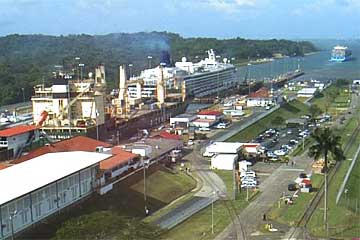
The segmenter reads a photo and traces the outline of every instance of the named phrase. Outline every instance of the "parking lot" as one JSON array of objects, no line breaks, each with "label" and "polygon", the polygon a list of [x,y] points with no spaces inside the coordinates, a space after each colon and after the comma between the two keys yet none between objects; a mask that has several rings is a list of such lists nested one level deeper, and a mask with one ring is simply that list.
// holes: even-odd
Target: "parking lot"
[{"label": "parking lot", "polygon": [[293,151],[297,146],[302,144],[305,139],[310,136],[311,133],[315,128],[320,126],[326,122],[325,120],[321,120],[314,124],[309,122],[304,125],[300,125],[296,127],[285,127],[280,129],[278,128],[271,128],[258,135],[252,142],[261,143],[261,150],[268,159],[275,161],[279,159],[279,157],[283,157],[287,155]]}]

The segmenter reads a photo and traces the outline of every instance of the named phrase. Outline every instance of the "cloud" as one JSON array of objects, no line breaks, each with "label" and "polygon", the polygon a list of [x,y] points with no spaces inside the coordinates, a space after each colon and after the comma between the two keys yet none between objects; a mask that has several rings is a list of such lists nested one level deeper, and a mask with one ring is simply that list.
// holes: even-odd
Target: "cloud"
[{"label": "cloud", "polygon": [[202,2],[202,3],[207,6],[219,11],[223,11],[229,13],[235,13],[241,10],[258,8],[260,0],[206,0]]}]

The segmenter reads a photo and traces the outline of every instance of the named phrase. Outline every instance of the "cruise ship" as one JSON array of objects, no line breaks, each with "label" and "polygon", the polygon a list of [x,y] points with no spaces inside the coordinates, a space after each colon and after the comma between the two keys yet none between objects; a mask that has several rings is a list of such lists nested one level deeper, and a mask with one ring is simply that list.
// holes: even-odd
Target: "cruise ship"
[{"label": "cruise ship", "polygon": [[228,59],[224,58],[222,62],[217,62],[214,50],[212,49],[207,51],[208,57],[196,63],[187,60],[184,56],[181,61],[175,63],[175,67],[167,67],[159,66],[155,68],[145,70],[137,77],[131,78],[132,81],[137,79],[142,81],[141,96],[137,96],[141,93],[135,84],[128,84],[128,93],[130,98],[150,98],[156,95],[156,84],[159,79],[163,79],[166,85],[167,91],[171,92],[172,90],[183,89],[186,91],[186,96],[201,97],[213,95],[223,90],[230,89],[236,86],[236,76],[235,78],[236,69],[234,65],[232,65]]},{"label": "cruise ship", "polygon": [[333,48],[330,61],[335,62],[343,62],[349,60],[350,60],[352,53],[348,48],[348,47],[338,45]]}]

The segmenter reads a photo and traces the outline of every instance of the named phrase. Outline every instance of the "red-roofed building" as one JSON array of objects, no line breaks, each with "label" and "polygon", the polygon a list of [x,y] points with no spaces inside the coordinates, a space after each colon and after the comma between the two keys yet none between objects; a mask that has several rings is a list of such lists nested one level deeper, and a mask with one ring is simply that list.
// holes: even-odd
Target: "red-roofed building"
[{"label": "red-roofed building", "polygon": [[3,130],[0,130],[0,160],[7,160],[15,158],[20,155],[25,147],[31,145],[35,141],[39,140],[39,127],[32,125],[21,125]]},{"label": "red-roofed building", "polygon": [[0,170],[4,169],[8,167],[9,167],[11,166],[1,163],[0,164]]},{"label": "red-roofed building", "polygon": [[272,97],[270,97],[269,90],[265,87],[263,87],[261,88],[255,92],[250,93],[247,100],[247,106],[249,107],[262,106],[262,107],[275,104]]},{"label": "red-roofed building", "polygon": [[113,156],[100,162],[100,169],[102,172],[101,185],[106,185],[112,182],[116,178],[130,171],[136,170],[138,167],[143,166],[139,155],[124,150],[117,146],[112,148],[104,153],[112,153]]},{"label": "red-roofed building", "polygon": [[168,133],[167,131],[164,131],[160,132],[157,136],[156,134],[155,138],[158,137],[166,139],[181,140],[181,136],[174,134]]},{"label": "red-roofed building", "polygon": [[48,153],[58,152],[79,151],[95,152],[97,147],[102,147],[107,148],[111,147],[111,144],[110,144],[100,141],[87,137],[83,136],[75,136],[75,137],[58,142],[49,145],[43,146],[30,152],[27,154],[20,157],[20,158],[13,161],[11,162],[16,164],[42,155]]},{"label": "red-roofed building", "polygon": [[215,124],[219,122],[224,116],[222,112],[211,110],[203,110],[197,113],[197,115],[198,119],[194,120],[193,123],[196,127],[210,127]]}]

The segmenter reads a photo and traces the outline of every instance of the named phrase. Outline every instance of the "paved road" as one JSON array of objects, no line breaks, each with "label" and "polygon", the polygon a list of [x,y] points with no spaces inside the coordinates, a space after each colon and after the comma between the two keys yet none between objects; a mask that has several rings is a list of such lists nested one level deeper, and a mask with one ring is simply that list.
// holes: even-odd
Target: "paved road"
[{"label": "paved road", "polygon": [[[198,180],[202,182],[202,188],[194,195],[194,199],[189,200],[177,207],[158,219],[155,223],[164,229],[170,229],[190,217],[197,212],[211,204],[213,200],[215,201],[221,198],[226,198],[226,186],[219,176],[209,169],[209,162],[202,157],[200,153],[203,146],[199,143],[196,143],[192,152],[183,158],[192,162],[192,170],[197,173]],[[220,131],[210,138],[215,141],[223,141],[267,115],[276,110],[278,105],[270,110],[265,111],[259,108],[254,113],[254,114],[238,122],[236,122],[228,129]],[[236,219],[235,222],[240,225],[240,221]],[[242,229],[238,229],[239,232]]]},{"label": "paved road", "polygon": [[262,109],[254,112],[252,115],[232,124],[232,126],[227,129],[221,131],[217,133],[210,137],[211,140],[216,141],[224,141],[231,137],[240,131],[241,131],[254,123],[267,115],[271,113],[279,108],[279,105],[276,106],[269,110],[264,110]]},{"label": "paved road", "polygon": [[[304,155],[299,157],[293,158],[297,165],[293,166],[282,165],[278,168],[263,182],[259,186],[261,194],[244,209],[239,215],[240,219],[246,219],[243,223],[243,229],[246,234],[246,237],[236,236],[233,230],[240,227],[231,223],[221,234],[218,235],[216,239],[247,239],[258,238],[252,235],[258,231],[257,230],[261,224],[264,224],[263,220],[263,214],[267,213],[283,194],[287,192],[287,185],[294,180],[301,172],[305,172],[309,173],[311,170],[311,165],[313,160],[306,156],[308,155]],[[280,227],[274,225],[275,229]]]},{"label": "paved road", "polygon": [[[293,158],[297,166],[291,167],[284,165],[281,166],[272,173],[266,180],[266,181],[260,184],[261,195],[258,197],[246,208],[239,215],[240,219],[246,219],[245,224],[242,226],[246,234],[245,238],[236,234],[236,231],[242,227],[235,224],[230,224],[222,233],[218,235],[216,239],[220,240],[221,239],[264,239],[264,237],[256,234],[259,226],[264,223],[262,219],[263,214],[269,211],[287,189],[287,184],[296,178],[300,172],[310,173],[313,160],[308,157],[306,151],[302,156]],[[271,239],[287,239],[288,233],[293,233],[294,229],[286,229],[286,226],[284,230],[281,234],[274,234],[271,236],[266,236],[265,238]],[[303,239],[307,233],[300,228],[296,229],[296,233],[292,235],[294,239]],[[340,116],[335,121],[333,126],[338,126],[341,124],[339,120]],[[358,98],[354,97],[353,102],[356,107],[359,103]],[[350,118],[350,114],[345,114],[345,118]],[[274,224],[274,228],[280,228],[284,226],[278,226]]]},{"label": "paved road", "polygon": [[226,187],[224,183],[221,178],[209,169],[209,165],[207,161],[203,159],[199,152],[200,146],[195,144],[193,151],[188,155],[183,158],[192,162],[192,170],[197,172],[198,181],[202,181],[202,186],[200,190],[195,194],[193,198],[187,201],[169,212],[154,222],[158,225],[163,229],[169,229],[184,221],[199,211],[208,206],[214,201],[218,200],[220,198],[226,198]]}]

